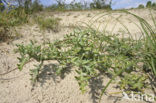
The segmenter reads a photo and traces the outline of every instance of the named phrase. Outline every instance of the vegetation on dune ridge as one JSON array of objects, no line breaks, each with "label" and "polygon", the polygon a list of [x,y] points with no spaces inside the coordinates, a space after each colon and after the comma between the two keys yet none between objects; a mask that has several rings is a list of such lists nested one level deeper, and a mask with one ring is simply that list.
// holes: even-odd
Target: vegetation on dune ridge
[{"label": "vegetation on dune ridge", "polygon": [[15,27],[16,26],[21,25],[25,23],[28,23],[28,15],[26,14],[24,9],[22,8],[17,8],[17,9],[9,11],[10,12],[4,11],[5,12],[0,12],[0,20],[1,18],[0,23],[0,35],[1,39],[0,37],[0,42],[3,41],[5,41],[9,39],[14,38],[13,34],[11,34],[10,29]]},{"label": "vegetation on dune ridge", "polygon": [[41,11],[44,8],[35,0],[31,5],[30,7],[30,4],[26,2],[23,4],[25,6],[22,6],[22,4],[18,7],[10,8],[12,7],[11,5],[7,8],[0,12],[0,42],[2,42],[12,39],[16,37],[17,36],[13,34],[12,35],[11,30],[15,30],[16,32],[15,27],[19,26],[23,24],[29,23],[30,19],[30,18],[34,20],[33,21],[39,25],[42,29],[50,29],[54,31],[54,32],[58,32],[59,28],[59,23],[60,19],[56,18],[49,18],[45,20],[42,17],[38,18],[33,17],[36,15],[33,15],[37,12]]},{"label": "vegetation on dune ridge", "polygon": [[40,26],[41,29],[46,30],[44,29],[49,29],[53,31],[54,32],[58,32],[60,28],[60,20],[62,19],[56,18],[51,18],[53,17],[48,18],[38,17],[35,18],[36,23]]}]

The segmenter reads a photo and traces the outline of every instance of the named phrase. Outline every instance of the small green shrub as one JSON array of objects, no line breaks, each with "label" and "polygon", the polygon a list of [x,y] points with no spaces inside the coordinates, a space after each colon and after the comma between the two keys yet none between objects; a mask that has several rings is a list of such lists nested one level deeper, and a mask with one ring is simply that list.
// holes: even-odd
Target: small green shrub
[{"label": "small green shrub", "polygon": [[146,5],[147,8],[151,8],[152,6],[152,2],[150,1],[148,1]]},{"label": "small green shrub", "polygon": [[144,6],[145,5],[141,4],[137,7],[140,9],[144,8]]},{"label": "small green shrub", "polygon": [[33,13],[35,12],[39,12],[43,10],[43,5],[40,4],[38,0],[35,0],[31,6],[31,8],[30,8]]},{"label": "small green shrub", "polygon": [[87,17],[91,17],[91,14],[89,13],[88,12]]},{"label": "small green shrub", "polygon": [[156,9],[156,4],[155,1],[152,5],[152,8]]},{"label": "small green shrub", "polygon": [[77,3],[73,2],[75,3],[71,3],[69,6],[70,10],[82,10],[83,8],[83,4],[82,6],[81,2]]},{"label": "small green shrub", "polygon": [[49,29],[53,31],[54,32],[58,32],[60,28],[60,19],[58,18],[52,18],[54,17],[49,18],[37,17],[35,20],[40,27],[40,28],[44,30],[45,29]]},{"label": "small green shrub", "polygon": [[[90,8],[93,9],[101,9],[112,10],[111,5],[112,1],[110,0],[93,0],[92,4],[91,2],[90,4]],[[106,3],[110,2],[109,3],[109,4]]]},{"label": "small green shrub", "polygon": [[57,5],[55,4],[52,5],[45,8],[46,11],[53,11],[57,9]]},{"label": "small green shrub", "polygon": [[4,10],[5,8],[4,3],[0,0],[0,12]]},{"label": "small green shrub", "polygon": [[61,5],[55,4],[52,5],[47,7],[46,6],[45,10],[50,11],[64,11],[69,10],[67,9],[65,4],[59,4]]},{"label": "small green shrub", "polygon": [[1,18],[0,25],[3,26],[7,26],[5,25],[10,26],[11,26],[11,27],[20,25],[28,22],[28,16],[25,12],[25,10],[21,8],[17,8],[17,9],[12,10],[8,12],[9,11],[5,11],[2,13],[0,13],[1,14],[0,17]]}]

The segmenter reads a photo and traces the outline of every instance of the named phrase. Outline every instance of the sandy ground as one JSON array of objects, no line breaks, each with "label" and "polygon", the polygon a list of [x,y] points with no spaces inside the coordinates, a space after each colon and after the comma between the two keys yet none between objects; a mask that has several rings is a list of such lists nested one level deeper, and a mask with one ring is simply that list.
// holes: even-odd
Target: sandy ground
[{"label": "sandy ground", "polygon": [[[88,90],[85,94],[82,94],[80,90],[77,82],[74,77],[76,74],[73,67],[70,72],[63,77],[56,76],[53,70],[53,65],[56,61],[47,61],[44,66],[44,68],[40,76],[39,81],[35,87],[32,86],[30,79],[29,71],[35,63],[35,61],[29,63],[24,67],[23,71],[15,70],[5,75],[0,75],[0,99],[0,103],[98,103],[99,94],[101,93],[101,88],[103,88],[109,80],[106,76],[101,75],[97,78],[90,79]],[[85,22],[86,23],[91,25],[95,29],[108,32],[111,31],[110,33],[123,34],[122,36],[128,36],[128,31],[122,26],[126,24],[131,34],[133,34],[133,38],[138,38],[141,36],[141,32],[139,30],[136,25],[137,23],[139,26],[139,22],[133,17],[129,15],[122,13],[115,13],[107,15],[107,11],[79,11],[75,12],[71,11],[72,12],[67,12],[55,13],[51,12],[47,13],[40,13],[46,17],[54,16],[62,19],[61,22],[61,28],[59,32],[55,33],[51,31],[44,31],[46,32],[41,31],[37,25],[25,25],[16,28],[18,32],[22,37],[13,41],[4,43],[0,43],[0,74],[2,74],[8,71],[13,70],[18,62],[17,57],[20,55],[14,53],[14,49],[16,48],[16,44],[28,44],[30,40],[35,40],[41,43],[48,40],[52,41],[63,38],[63,35],[67,34],[73,31],[74,28],[78,26],[86,26]],[[114,95],[104,94],[100,103],[144,103],[143,101],[137,102],[129,100],[121,99],[123,94]],[[150,14],[148,10],[132,10],[130,11],[142,17],[151,23],[152,21],[149,14]],[[120,90],[115,88],[113,83],[107,90],[108,93],[115,92],[119,92]],[[118,20],[114,19],[116,18],[121,18]]]}]

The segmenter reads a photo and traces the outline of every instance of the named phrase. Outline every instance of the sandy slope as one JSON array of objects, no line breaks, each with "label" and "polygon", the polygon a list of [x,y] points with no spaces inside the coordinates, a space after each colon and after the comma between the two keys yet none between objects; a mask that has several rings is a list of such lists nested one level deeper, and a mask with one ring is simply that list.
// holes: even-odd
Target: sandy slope
[{"label": "sandy slope", "polygon": [[[52,68],[55,61],[47,61],[41,74],[40,79],[36,86],[32,87],[30,79],[29,71],[35,63],[35,61],[30,63],[25,66],[23,71],[16,70],[9,73],[5,75],[0,75],[0,103],[97,103],[99,93],[101,92],[100,89],[107,83],[109,79],[101,75],[97,78],[91,80],[87,93],[82,94],[80,90],[77,82],[74,77],[76,74],[73,68],[61,78],[56,76]],[[133,37],[140,37],[140,32],[136,26],[133,22],[139,24],[135,18],[126,14],[115,13],[110,16],[107,15],[97,20],[98,17],[108,13],[104,11],[77,11],[79,12],[49,13],[41,13],[48,17],[53,15],[57,17],[61,18],[61,28],[60,32],[56,33],[49,31],[44,32],[39,29],[37,25],[25,25],[17,28],[17,30],[23,37],[19,39],[12,41],[8,43],[0,43],[0,74],[4,73],[8,71],[13,70],[18,62],[16,58],[20,55],[14,53],[14,49],[16,48],[16,44],[24,43],[25,44],[29,43],[30,40],[35,40],[41,43],[48,40],[52,41],[56,39],[61,39],[66,34],[72,32],[74,27],[78,25],[84,26],[85,24],[81,22],[91,23],[96,20],[92,27],[97,28],[102,31],[106,27],[107,31],[113,30],[112,34],[113,33],[125,34],[123,35],[127,37],[127,33],[121,24],[127,25],[130,31],[133,35]],[[121,100],[122,94],[112,96],[107,94],[103,96],[101,103],[135,103],[134,101]],[[150,22],[152,22],[149,16],[149,10],[132,10],[130,11],[144,18]],[[108,88],[107,92],[115,92],[121,91],[115,88],[113,84],[112,86]],[[115,22],[117,21],[112,19],[120,17],[120,22]],[[136,103],[144,103],[142,101]],[[103,12],[103,14],[98,14]],[[116,25],[114,29],[112,28]]]}]

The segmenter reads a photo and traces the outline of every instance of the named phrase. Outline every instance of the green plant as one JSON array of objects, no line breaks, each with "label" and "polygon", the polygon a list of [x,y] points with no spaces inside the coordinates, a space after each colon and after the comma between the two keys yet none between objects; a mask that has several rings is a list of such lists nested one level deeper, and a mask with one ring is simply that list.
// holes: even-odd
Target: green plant
[{"label": "green plant", "polygon": [[47,7],[44,9],[48,11],[53,11],[57,9],[57,5],[55,4],[52,5]]},{"label": "green plant", "polygon": [[148,1],[146,5],[147,8],[151,8],[152,6],[152,2],[150,1]]},{"label": "green plant", "polygon": [[35,18],[35,20],[37,23],[41,28],[41,29],[45,30],[43,29],[50,29],[55,32],[58,32],[60,28],[60,19],[58,18],[51,18],[53,17],[49,18],[46,18],[46,19],[42,17],[39,17]]},{"label": "green plant", "polygon": [[83,8],[83,6],[81,2],[75,3],[77,2],[72,2],[71,4],[70,2],[69,8],[72,10],[82,10]]},{"label": "green plant", "polygon": [[4,2],[3,4],[2,0],[0,0],[0,12],[4,10],[5,9]]},{"label": "green plant", "polygon": [[88,12],[87,17],[91,17],[91,14],[89,13]]},{"label": "green plant", "polygon": [[[93,9],[104,9],[111,10],[112,9],[111,6],[112,0],[92,0],[94,1],[90,4],[90,8]],[[109,4],[106,3],[110,2],[109,3]]]},{"label": "green plant", "polygon": [[[18,66],[19,70],[23,69],[24,65],[32,59],[36,60],[38,63],[35,68],[31,70],[32,81],[35,82],[40,78],[39,75],[42,71],[44,63],[44,61],[51,60],[56,60],[59,64],[56,69],[56,74],[61,75],[66,71],[69,71],[71,67],[76,67],[75,71],[78,74],[74,77],[78,82],[78,83],[83,94],[85,92],[91,78],[96,78],[99,74],[99,73],[109,77],[110,80],[101,91],[100,100],[108,87],[118,77],[120,81],[118,85],[119,85],[120,89],[127,89],[135,91],[143,91],[142,89],[146,88],[145,82],[147,78],[147,73],[153,73],[155,76],[156,53],[155,55],[156,45],[155,32],[149,24],[145,20],[138,16],[131,13],[124,11],[127,13],[134,16],[138,19],[145,34],[143,39],[138,40],[134,40],[131,38],[120,38],[115,35],[107,35],[106,32],[100,32],[95,30],[91,28],[87,28],[84,30],[75,31],[65,36],[63,40],[56,40],[55,42],[49,43],[43,45],[39,45],[33,42],[27,45],[20,44],[22,45],[17,45],[18,49],[17,51],[20,53],[19,63]],[[145,72],[144,67],[137,65],[141,62],[144,65],[150,68],[151,71]],[[39,18],[38,22],[41,22],[41,26],[46,27],[43,22],[48,23]]]},{"label": "green plant", "polygon": [[12,38],[13,36],[14,35],[10,34],[10,29],[14,27],[28,22],[28,16],[23,8],[16,8],[16,9],[8,11],[6,10],[2,12],[0,12],[0,20],[1,18],[0,23],[0,32],[1,30],[0,35],[0,41],[5,41]]},{"label": "green plant", "polygon": [[26,14],[24,9],[22,8],[19,8],[12,10],[8,12],[9,11],[5,11],[1,13],[0,18],[1,18],[0,25],[3,26],[11,26],[11,27],[23,24],[23,23],[27,23],[28,21],[28,15]]},{"label": "green plant", "polygon": [[153,28],[146,20],[136,15],[129,12],[127,12],[127,13],[132,15],[139,20],[141,26],[144,33],[143,35],[144,37],[144,53],[143,51],[142,55],[144,58],[144,60],[143,60],[146,65],[148,65],[149,69],[150,67],[152,72],[153,72],[154,78],[156,77],[156,52],[155,54],[156,50],[156,35],[155,37],[156,33],[155,34],[156,29],[155,31],[156,26],[156,22],[152,14],[151,15],[152,20],[155,27],[153,30]]},{"label": "green plant", "polygon": [[38,12],[43,10],[43,5],[40,4],[38,0],[36,0],[32,3],[31,7],[31,11],[34,12]]},{"label": "green plant", "polygon": [[144,8],[144,6],[145,5],[141,4],[137,7],[140,9]]},{"label": "green plant", "polygon": [[75,32],[66,36],[63,40],[56,41],[53,43],[46,44],[46,46],[42,47],[41,45],[37,45],[32,42],[31,44],[25,46],[23,45],[18,45],[18,51],[21,55],[21,58],[19,58],[20,62],[18,66],[21,71],[23,67],[26,62],[27,62],[32,58],[39,62],[39,64],[36,69],[32,70],[31,70],[33,74],[33,81],[38,79],[38,76],[42,68],[41,68],[44,63],[44,61],[49,60],[56,60],[60,63],[59,64],[58,68],[56,69],[56,73],[61,75],[62,72],[70,67],[79,67],[76,71],[78,75],[78,76],[75,77],[78,82],[81,91],[84,92],[86,91],[85,87],[88,85],[88,81],[92,78],[96,77],[98,75],[98,71],[103,71],[104,74],[109,74],[113,76],[111,77],[122,76],[122,72],[130,73],[137,68],[136,66],[138,62],[136,59],[138,57],[136,52],[137,50],[138,49],[133,46],[136,45],[136,42],[130,42],[134,45],[130,45],[129,44],[128,40],[123,38],[123,39],[116,38],[115,36],[106,36],[102,33],[99,33],[94,30],[93,30],[88,29],[83,31]]},{"label": "green plant", "polygon": [[133,90],[137,91],[141,91],[142,92],[145,86],[145,81],[147,78],[145,76],[136,74],[128,74],[123,77],[125,78],[122,78],[119,84],[120,84],[120,88],[123,90],[132,90],[135,91]]},{"label": "green plant", "polygon": [[156,6],[156,4],[155,1],[152,5],[152,9],[153,7],[155,10]]}]

